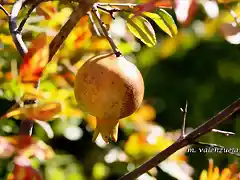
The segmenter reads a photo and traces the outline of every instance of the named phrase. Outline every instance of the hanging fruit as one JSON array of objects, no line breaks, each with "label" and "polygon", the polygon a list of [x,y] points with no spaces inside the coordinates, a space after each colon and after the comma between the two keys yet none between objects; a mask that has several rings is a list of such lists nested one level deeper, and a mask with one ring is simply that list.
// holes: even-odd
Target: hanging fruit
[{"label": "hanging fruit", "polygon": [[97,125],[93,137],[94,142],[98,135],[100,133],[105,142],[109,143],[109,138],[113,139],[113,141],[117,142],[119,120],[132,114],[138,109],[142,102],[144,94],[144,84],[142,76],[140,72],[135,65],[128,61],[123,56],[117,57],[113,54],[106,54],[102,55],[96,56],[86,61],[83,65],[78,71],[75,81],[75,85],[74,89],[75,97],[81,109],[96,117]]}]

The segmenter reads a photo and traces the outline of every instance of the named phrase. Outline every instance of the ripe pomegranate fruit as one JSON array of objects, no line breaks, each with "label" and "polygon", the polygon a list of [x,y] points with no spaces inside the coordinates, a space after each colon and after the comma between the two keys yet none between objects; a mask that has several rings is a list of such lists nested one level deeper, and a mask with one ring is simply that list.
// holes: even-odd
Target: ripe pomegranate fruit
[{"label": "ripe pomegranate fruit", "polygon": [[100,133],[104,141],[108,143],[111,137],[116,143],[117,139],[119,120],[132,114],[138,109],[142,102],[144,94],[144,84],[142,76],[140,72],[135,65],[125,59],[123,56],[117,57],[113,54],[106,54],[102,55],[96,56],[86,61],[78,71],[76,76],[74,88],[75,97],[79,105],[82,110],[87,112],[96,117],[97,123],[93,139],[94,142],[98,135]]}]

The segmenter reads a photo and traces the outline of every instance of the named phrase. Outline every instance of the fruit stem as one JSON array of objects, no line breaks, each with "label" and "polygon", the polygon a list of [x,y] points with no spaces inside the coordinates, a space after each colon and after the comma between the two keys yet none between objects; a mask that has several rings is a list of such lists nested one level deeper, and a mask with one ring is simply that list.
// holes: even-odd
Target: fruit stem
[{"label": "fruit stem", "polygon": [[93,13],[96,17],[100,26],[101,26],[103,32],[105,36],[109,42],[110,46],[111,46],[113,51],[116,56],[116,57],[120,57],[122,55],[120,51],[118,49],[116,45],[111,37],[111,36],[107,30],[106,26],[102,20],[101,19],[97,6],[98,5],[97,3],[93,5],[92,10]]}]

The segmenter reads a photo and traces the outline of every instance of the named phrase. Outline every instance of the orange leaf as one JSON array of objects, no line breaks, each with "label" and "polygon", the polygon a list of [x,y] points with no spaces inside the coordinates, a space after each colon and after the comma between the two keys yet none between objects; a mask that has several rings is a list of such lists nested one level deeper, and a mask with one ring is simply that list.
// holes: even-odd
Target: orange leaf
[{"label": "orange leaf", "polygon": [[139,5],[134,8],[135,14],[139,15],[140,14],[143,12],[149,12],[155,10],[157,8],[172,8],[173,4],[173,0],[155,0],[142,4]]},{"label": "orange leaf", "polygon": [[33,83],[37,81],[40,78],[43,71],[45,67],[48,62],[49,54],[49,50],[47,42],[47,37],[45,33],[42,33],[38,35],[35,40],[33,40],[28,52],[24,57],[23,59],[23,63],[20,68],[20,73],[22,82],[27,83]]},{"label": "orange leaf", "polygon": [[50,102],[49,103],[38,105],[27,105],[22,108],[18,108],[14,109],[13,110],[8,112],[0,118],[0,120],[4,118],[8,118],[19,115],[23,115],[24,117],[25,118],[29,120],[37,120],[46,121],[50,120],[57,114],[61,111],[61,105],[60,103]]},{"label": "orange leaf", "polygon": [[42,15],[46,18],[45,19],[49,20],[57,11],[55,7],[54,6],[53,2],[51,1],[47,1],[49,2],[44,2],[39,5],[36,9],[36,12],[38,15]]},{"label": "orange leaf", "polygon": [[35,107],[32,106],[23,108],[21,109],[23,114],[28,119],[34,120],[35,119],[45,121],[51,120],[53,117],[61,111],[61,105],[60,103],[50,102],[46,104],[39,105]]}]

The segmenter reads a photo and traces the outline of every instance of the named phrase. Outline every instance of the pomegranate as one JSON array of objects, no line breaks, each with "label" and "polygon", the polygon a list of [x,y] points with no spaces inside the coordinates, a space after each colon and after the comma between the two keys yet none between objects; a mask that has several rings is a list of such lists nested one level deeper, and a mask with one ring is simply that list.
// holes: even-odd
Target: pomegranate
[{"label": "pomegranate", "polygon": [[132,114],[138,109],[142,102],[144,94],[144,84],[142,76],[140,72],[135,65],[128,61],[123,56],[117,57],[113,54],[106,54],[102,55],[96,56],[86,61],[78,71],[76,76],[74,88],[75,98],[79,105],[82,110],[87,112],[96,117],[97,124],[93,138],[94,142],[98,135],[100,133],[104,141],[108,143],[110,137],[116,143],[117,139],[119,120]]}]

